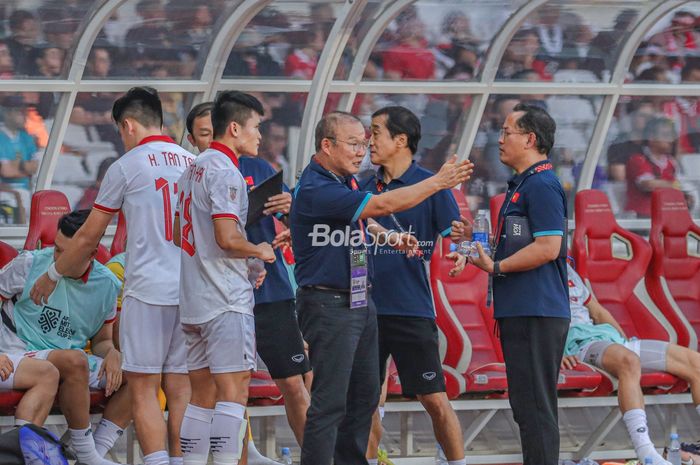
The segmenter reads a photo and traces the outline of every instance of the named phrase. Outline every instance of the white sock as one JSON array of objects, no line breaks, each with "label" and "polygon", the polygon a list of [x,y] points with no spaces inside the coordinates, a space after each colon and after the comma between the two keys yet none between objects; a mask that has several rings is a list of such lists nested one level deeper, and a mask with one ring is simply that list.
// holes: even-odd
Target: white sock
[{"label": "white sock", "polygon": [[180,431],[180,438],[181,448],[185,465],[206,465],[209,453],[211,424],[214,413],[214,409],[208,409],[188,404],[185,412]]},{"label": "white sock", "polygon": [[378,411],[380,419],[380,420],[384,420],[383,419],[385,415],[385,408],[381,406],[379,408],[378,406]]},{"label": "white sock", "polygon": [[247,423],[244,418],[245,410],[245,406],[243,405],[231,402],[217,402],[214,411],[210,435],[210,442],[214,465],[237,465],[241,455],[241,449],[242,443],[246,430]]},{"label": "white sock", "polygon": [[449,461],[448,460],[448,465],[466,465],[466,458],[465,458],[457,460]]},{"label": "white sock", "polygon": [[171,457],[173,456],[169,457],[169,465],[184,465],[184,458],[182,457]]},{"label": "white sock", "polygon": [[368,463],[368,465],[378,465],[378,458],[373,458],[375,459],[367,459]]},{"label": "white sock", "polygon": [[264,456],[258,451],[252,439],[248,440],[248,465],[279,465],[279,462]]},{"label": "white sock", "polygon": [[16,418],[15,421],[15,426],[20,427],[27,424],[29,424],[32,422],[25,420]]},{"label": "white sock", "polygon": [[626,426],[638,458],[642,464],[646,457],[651,457],[654,465],[664,465],[668,464],[656,450],[649,436],[646,414],[643,409],[632,409],[624,413],[623,420]]},{"label": "white sock", "polygon": [[164,450],[160,450],[162,451],[157,451],[147,455],[143,457],[144,465],[169,465],[169,459],[168,452]]},{"label": "white sock", "polygon": [[100,421],[94,433],[94,440],[96,449],[100,457],[104,457],[109,450],[111,450],[118,438],[122,436],[124,431],[121,427],[108,420],[103,418]]},{"label": "white sock", "polygon": [[75,451],[78,461],[90,465],[117,465],[113,462],[105,459],[100,456],[96,449],[91,427],[89,425],[88,428],[82,429],[73,429],[69,428],[69,433],[73,447]]}]

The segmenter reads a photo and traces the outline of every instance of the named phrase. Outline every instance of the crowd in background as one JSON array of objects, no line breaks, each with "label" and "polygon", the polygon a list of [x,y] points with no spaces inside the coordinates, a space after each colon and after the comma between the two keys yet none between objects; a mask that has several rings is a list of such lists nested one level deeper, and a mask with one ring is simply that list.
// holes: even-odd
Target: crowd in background
[{"label": "crowd in background", "polygon": [[[220,18],[233,4],[225,0],[143,0],[126,3],[108,19],[91,48],[83,79],[198,79],[203,60]],[[632,206],[635,189],[640,189],[639,168],[629,165],[642,156],[652,175],[688,192],[689,199],[697,208],[700,180],[692,177],[688,167],[697,166],[700,149],[700,102],[697,97],[656,96],[620,98],[592,186],[606,190],[618,214],[643,218],[647,213]],[[539,10],[527,19],[507,46],[496,75],[496,80],[550,82],[609,82],[626,38],[640,19],[638,11],[619,7],[609,25],[596,25],[585,11],[553,4]],[[433,12],[420,2],[401,11],[379,38],[364,69],[363,80],[478,80],[496,28],[484,35],[481,16],[469,10],[442,8]],[[236,40],[224,69],[224,78],[312,78],[339,9],[336,3],[271,4],[254,17]],[[498,140],[502,119],[519,101],[543,105],[558,123],[557,140],[552,156],[567,194],[575,191],[602,98],[598,96],[528,94],[491,96],[487,104],[470,155],[477,168],[467,193],[473,209],[485,207],[490,196],[500,191],[510,174],[498,160]],[[90,0],[44,0],[0,7],[0,79],[28,77],[50,79],[66,76],[82,23],[95,3]],[[60,93],[24,93],[0,96],[0,223],[25,223],[27,203],[50,129]],[[80,92],[76,99],[52,185],[66,193],[73,205],[88,205],[90,193],[99,183],[108,163],[124,151],[109,113],[116,94]],[[676,10],[641,43],[624,78],[628,83],[700,83],[700,18],[688,10]],[[420,116],[424,134],[416,158],[426,167],[435,171],[455,149],[473,99],[468,95],[407,94],[357,94],[351,110],[367,122],[375,109],[393,103],[406,106]],[[257,92],[266,109],[261,155],[278,169],[291,170],[289,150],[295,150],[306,96],[298,93]],[[191,95],[180,92],[162,92],[166,133],[181,141],[183,134],[182,122],[192,104]],[[672,141],[660,159],[652,158],[646,125],[659,118],[671,120]],[[335,79],[347,79],[360,41],[369,25],[361,21],[351,35],[335,73]],[[329,94],[325,111],[338,109],[342,99],[340,94]]]}]

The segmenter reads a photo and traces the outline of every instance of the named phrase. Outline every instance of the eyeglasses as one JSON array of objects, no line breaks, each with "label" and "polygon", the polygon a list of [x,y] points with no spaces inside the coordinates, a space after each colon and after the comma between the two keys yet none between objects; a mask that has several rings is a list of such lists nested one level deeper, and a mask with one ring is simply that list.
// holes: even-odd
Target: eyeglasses
[{"label": "eyeglasses", "polygon": [[514,134],[523,135],[531,133],[529,132],[508,132],[504,129],[502,128],[499,133],[499,137],[501,138],[505,138],[511,135],[516,135]]},{"label": "eyeglasses", "polygon": [[328,137],[326,138],[335,142],[342,142],[349,145],[353,152],[366,151],[369,145],[369,141],[358,142],[354,142],[337,139],[333,137]]}]

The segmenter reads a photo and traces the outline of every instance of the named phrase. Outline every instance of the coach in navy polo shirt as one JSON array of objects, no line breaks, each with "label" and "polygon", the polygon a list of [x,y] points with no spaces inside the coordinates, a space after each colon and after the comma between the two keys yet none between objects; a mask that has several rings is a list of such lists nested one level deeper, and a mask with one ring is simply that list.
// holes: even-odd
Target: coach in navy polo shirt
[{"label": "coach in navy polo shirt", "polygon": [[[565,224],[567,215],[565,194],[547,156],[553,145],[556,124],[544,109],[519,103],[505,120],[499,141],[501,162],[515,170],[516,174],[508,183],[508,189],[495,232],[495,262],[479,248],[479,258],[472,260],[476,265],[492,274],[493,286],[494,315],[499,325],[509,389],[509,399],[515,419],[520,428],[524,465],[557,465],[559,453],[559,434],[557,410],[557,381],[570,319],[565,252]],[[507,217],[516,217],[520,223],[526,218],[534,241],[514,251],[518,239],[505,226]]]},{"label": "coach in navy polo shirt", "polygon": [[[384,216],[411,208],[436,193],[467,180],[472,170],[471,163],[449,160],[438,174],[416,184],[377,195],[361,191],[353,175],[357,173],[367,148],[365,129],[359,119],[349,113],[331,112],[323,117],[316,127],[315,142],[316,153],[304,171],[296,187],[290,218],[291,231],[296,260],[295,276],[299,285],[296,304],[301,330],[308,344],[314,377],[301,454],[301,465],[353,465],[367,463],[365,455],[372,415],[377,406],[380,385],[379,378],[376,311],[371,295],[372,260],[368,251],[373,240],[394,242],[401,249],[410,249],[415,238],[398,232],[390,232],[368,218]],[[396,293],[404,292],[403,285]]]},{"label": "coach in navy polo shirt", "polygon": [[[265,216],[257,222],[246,226],[246,232],[250,241],[254,243],[268,242],[274,245],[277,259],[274,263],[265,264],[266,274],[263,284],[255,290],[255,305],[254,310],[257,350],[284,398],[288,421],[299,444],[301,444],[306,414],[310,400],[303,376],[310,368],[297,320],[292,286],[277,243],[281,238],[277,236],[272,213],[280,220],[288,214],[291,203],[291,197],[285,185],[285,193],[270,197],[266,205]],[[213,102],[203,102],[192,108],[186,120],[189,142],[202,151],[209,147],[213,131],[211,117]],[[242,156],[239,160],[239,168],[250,190],[276,173],[273,167],[266,161],[258,157]],[[270,460],[260,455],[250,440],[248,448],[248,463],[265,463]]]},{"label": "coach in navy polo shirt", "polygon": [[[431,417],[434,431],[450,465],[465,465],[463,439],[459,421],[447,398],[439,350],[438,331],[435,321],[435,312],[426,267],[439,237],[449,238],[453,222],[460,222],[458,206],[451,191],[445,190],[436,193],[413,208],[392,215],[374,218],[385,229],[410,232],[420,242],[419,254],[413,257],[387,246],[372,248],[375,276],[373,298],[376,304],[378,316],[380,379],[384,380],[388,358],[391,355],[397,367],[404,396],[417,397]],[[432,176],[431,172],[417,165],[413,160],[421,135],[420,121],[410,110],[399,106],[381,108],[372,115],[370,147],[372,163],[380,166],[376,177],[368,179],[363,185],[364,190],[380,193],[415,184]],[[464,269],[465,256],[453,252],[449,257],[457,262],[451,274],[455,275]],[[381,437],[381,423],[374,421],[372,432],[372,439]],[[375,459],[377,451],[375,447],[368,451],[368,459]]]}]

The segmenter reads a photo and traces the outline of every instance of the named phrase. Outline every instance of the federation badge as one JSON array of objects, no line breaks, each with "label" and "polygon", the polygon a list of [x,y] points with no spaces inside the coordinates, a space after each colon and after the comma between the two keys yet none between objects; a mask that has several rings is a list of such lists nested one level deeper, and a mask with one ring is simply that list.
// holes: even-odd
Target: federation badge
[{"label": "federation badge", "polygon": [[237,190],[235,186],[229,186],[229,194],[231,201],[235,201],[237,196]]}]

